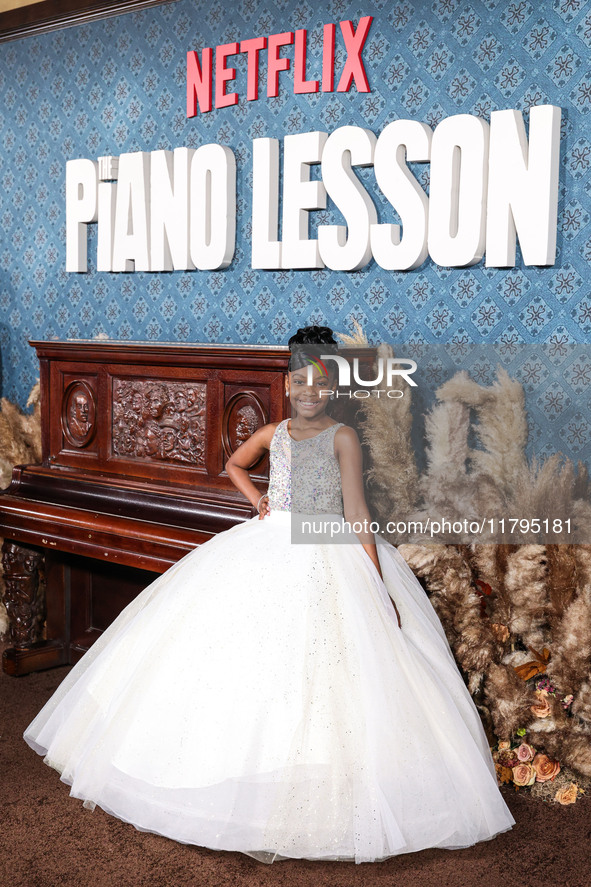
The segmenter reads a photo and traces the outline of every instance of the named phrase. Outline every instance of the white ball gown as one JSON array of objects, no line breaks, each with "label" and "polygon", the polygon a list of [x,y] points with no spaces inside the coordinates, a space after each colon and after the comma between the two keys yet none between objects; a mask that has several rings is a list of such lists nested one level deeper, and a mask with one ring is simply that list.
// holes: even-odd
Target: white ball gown
[{"label": "white ball gown", "polygon": [[[203,847],[242,852],[262,862],[291,858],[369,862],[430,847],[461,849],[510,829],[516,823],[497,786],[493,761],[478,711],[459,672],[442,627],[429,599],[396,548],[384,542],[378,548],[384,581],[361,544],[293,544],[290,519],[291,453],[298,455],[310,466],[310,483],[300,497],[309,512],[342,513],[340,474],[333,447],[337,423],[309,440],[293,441],[283,420],[271,441],[270,516],[238,524],[187,554],[132,601],[70,672],[23,736],[71,788],[72,795],[144,830]],[[390,595],[401,613],[400,628]]]}]

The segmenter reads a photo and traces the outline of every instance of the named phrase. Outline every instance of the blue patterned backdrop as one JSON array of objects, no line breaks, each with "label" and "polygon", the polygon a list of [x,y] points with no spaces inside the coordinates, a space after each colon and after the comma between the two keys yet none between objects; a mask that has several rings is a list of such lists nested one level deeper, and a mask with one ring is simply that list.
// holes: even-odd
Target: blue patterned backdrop
[{"label": "blue patterned backdrop", "polygon": [[[27,338],[90,338],[100,335],[115,339],[256,343],[284,343],[296,326],[323,321],[342,331],[350,330],[353,317],[359,320],[373,342],[589,342],[591,330],[591,299],[588,277],[591,243],[589,202],[591,151],[591,2],[587,0],[421,0],[311,3],[300,0],[216,2],[181,1],[0,45],[0,347],[3,395],[23,405],[39,371]],[[516,269],[443,269],[428,261],[411,273],[387,273],[372,262],[360,272],[302,271],[259,272],[250,268],[250,222],[251,140],[257,136],[283,137],[286,133],[351,124],[367,126],[377,133],[393,118],[416,118],[434,126],[445,116],[464,112],[488,118],[492,109],[523,108],[548,101],[563,108],[557,264],[549,268],[524,267],[519,258]],[[107,274],[95,271],[96,226],[89,226],[91,266],[88,274],[65,274],[65,164],[68,159],[215,142],[231,146],[238,165],[237,249],[233,263],[227,271]],[[320,76],[323,23],[374,15],[364,54],[371,92],[293,96],[291,73],[281,75],[279,97],[246,102],[187,120],[185,113],[185,51],[306,26],[309,32],[308,77]],[[236,90],[245,94],[245,59],[236,56],[229,62],[238,68]],[[337,29],[337,73],[342,67],[345,52]],[[331,210],[312,214],[316,223],[332,219]],[[369,192],[377,198],[372,172],[365,169]]]}]

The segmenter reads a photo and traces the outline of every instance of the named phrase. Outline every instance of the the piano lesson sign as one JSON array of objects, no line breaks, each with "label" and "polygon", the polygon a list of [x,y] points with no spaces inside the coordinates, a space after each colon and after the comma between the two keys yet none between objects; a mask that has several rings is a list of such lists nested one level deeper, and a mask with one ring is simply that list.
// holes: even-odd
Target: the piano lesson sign
[{"label": "the piano lesson sign", "polygon": [[[518,242],[525,265],[554,265],[556,258],[557,213],[561,108],[547,104],[530,108],[528,133],[523,113],[510,109],[491,112],[490,121],[464,113],[444,118],[434,129],[416,119],[398,119],[388,124],[379,135],[362,126],[344,125],[329,133],[321,130],[253,139],[250,166],[243,179],[252,174],[252,208],[249,227],[252,268],[358,270],[372,261],[385,270],[406,271],[419,267],[427,258],[445,267],[465,267],[484,260],[488,267],[514,267]],[[237,189],[236,156],[229,146],[210,142],[197,148],[131,152],[91,159],[79,158],[66,163],[66,271],[87,272],[87,225],[97,223],[97,272],[222,270],[231,266],[235,254]],[[306,30],[260,36],[187,53],[187,118],[259,98],[259,75],[266,69],[267,99],[277,97],[280,77],[291,77],[294,94],[329,92],[371,91],[362,56],[373,17],[365,16],[355,25],[349,21],[323,26],[321,69],[308,71]],[[331,209],[335,222],[318,224],[312,234],[310,213]],[[242,57],[247,89],[240,90],[231,57]],[[380,191],[392,210],[391,219],[378,217],[376,194]],[[335,35],[344,43],[344,65],[336,72]],[[354,170],[371,166],[375,182],[366,187]],[[429,194],[419,179],[420,164],[429,164]],[[293,62],[280,51],[293,45]],[[319,166],[320,176],[311,176],[312,166]]]}]

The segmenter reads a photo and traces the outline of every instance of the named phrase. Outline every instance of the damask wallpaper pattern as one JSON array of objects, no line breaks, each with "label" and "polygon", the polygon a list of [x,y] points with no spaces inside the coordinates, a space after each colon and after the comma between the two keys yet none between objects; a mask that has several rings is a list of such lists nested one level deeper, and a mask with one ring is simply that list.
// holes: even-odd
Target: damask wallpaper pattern
[{"label": "damask wallpaper pattern", "polygon": [[[75,338],[256,343],[284,343],[296,326],[320,321],[346,332],[355,317],[374,342],[556,342],[588,343],[591,331],[589,194],[591,190],[591,2],[585,0],[415,0],[354,2],[296,0],[213,2],[180,1],[0,45],[0,346],[3,395],[23,405],[39,370],[27,338]],[[366,126],[378,134],[390,120],[413,117],[434,126],[446,116],[464,112],[488,118],[492,109],[527,109],[545,102],[562,107],[558,258],[553,268],[524,267],[519,255],[515,269],[439,268],[429,259],[414,272],[387,273],[373,262],[359,272],[252,270],[250,260],[252,138],[349,125]],[[90,271],[84,275],[65,273],[65,166],[67,159],[182,146],[196,147],[211,141],[230,146],[237,158],[237,249],[231,267],[220,272],[100,273],[96,271],[96,226],[89,226]],[[321,68],[323,23],[374,16],[364,54],[371,92],[293,95],[291,74],[281,75],[279,97],[268,100],[263,86],[259,101],[245,101],[246,59],[240,56],[230,59],[237,72],[236,88],[243,96],[236,106],[185,118],[185,51],[287,30],[308,28],[308,77],[318,78]],[[358,171],[376,202],[380,221],[393,220],[379,197],[371,169]],[[312,214],[312,226],[339,219],[332,207]],[[337,73],[346,55],[337,29]],[[414,169],[428,189],[428,164]]]}]

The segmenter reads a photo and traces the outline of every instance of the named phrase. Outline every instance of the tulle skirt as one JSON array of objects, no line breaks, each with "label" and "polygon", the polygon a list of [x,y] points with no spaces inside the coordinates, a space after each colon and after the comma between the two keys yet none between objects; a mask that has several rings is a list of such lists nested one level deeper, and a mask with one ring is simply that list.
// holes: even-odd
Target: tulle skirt
[{"label": "tulle skirt", "polygon": [[[378,546],[384,582],[360,544],[293,544],[289,513],[276,511],[262,521],[256,517],[224,532],[186,555],[135,598],[70,672],[23,736],[71,788],[72,795],[146,831],[207,848],[240,851],[264,862],[294,858],[371,862],[429,847],[452,849],[470,846],[511,828],[515,822],[498,788],[491,753],[477,709],[458,670],[440,622],[430,601],[399,552],[388,543]],[[390,595],[400,611],[400,628]]]}]

